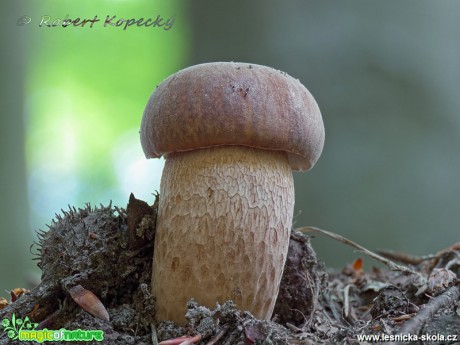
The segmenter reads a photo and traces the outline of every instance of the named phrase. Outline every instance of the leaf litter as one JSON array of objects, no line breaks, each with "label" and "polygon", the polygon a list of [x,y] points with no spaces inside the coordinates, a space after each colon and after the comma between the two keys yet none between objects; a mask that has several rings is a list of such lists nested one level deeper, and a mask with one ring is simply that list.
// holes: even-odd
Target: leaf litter
[{"label": "leaf litter", "polygon": [[[38,265],[42,271],[41,282],[31,290],[12,289],[10,298],[1,297],[0,303],[0,319],[28,318],[41,329],[95,329],[104,331],[104,340],[93,344],[172,344],[172,338],[179,344],[305,344],[366,344],[358,337],[363,335],[436,334],[438,338],[422,342],[426,344],[452,344],[460,341],[460,242],[436,253],[420,257],[388,251],[373,252],[338,234],[313,227],[303,227],[292,232],[280,290],[272,321],[258,320],[248,312],[239,310],[231,300],[211,308],[202,307],[192,299],[187,303],[186,326],[178,326],[171,322],[156,323],[154,319],[155,299],[150,293],[153,247],[159,196],[155,196],[154,204],[150,205],[131,194],[126,209],[110,205],[95,207],[88,205],[80,209],[71,206],[54,217],[47,231],[37,231],[39,241],[32,246]],[[340,271],[327,269],[313,251],[311,232],[327,236],[355,249],[370,259],[383,263],[386,267],[363,271],[363,258],[358,258]],[[110,321],[104,320],[106,314],[99,318],[87,312],[72,299],[71,292],[76,286],[83,288],[91,298],[99,300],[110,316]],[[0,344],[22,344],[8,338],[6,332],[0,332]],[[456,340],[440,341],[439,336],[458,335]],[[53,344],[66,344],[69,342],[53,342]]]}]

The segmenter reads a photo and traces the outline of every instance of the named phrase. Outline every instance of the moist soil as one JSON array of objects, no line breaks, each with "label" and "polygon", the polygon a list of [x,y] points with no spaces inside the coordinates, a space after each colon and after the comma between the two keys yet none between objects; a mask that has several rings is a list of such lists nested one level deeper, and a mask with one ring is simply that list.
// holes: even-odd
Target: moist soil
[{"label": "moist soil", "polygon": [[[419,257],[389,252],[379,253],[389,268],[374,268],[370,271],[363,271],[361,258],[339,271],[327,269],[318,259],[311,245],[311,236],[295,230],[291,235],[288,255],[273,318],[269,321],[258,320],[246,311],[238,310],[231,300],[210,309],[201,306],[192,299],[187,305],[187,326],[180,327],[170,322],[157,323],[154,318],[156,300],[149,294],[156,220],[159,195],[152,206],[131,195],[126,209],[110,205],[78,209],[71,207],[55,217],[46,231],[38,230],[38,242],[31,247],[37,262],[42,271],[41,283],[30,291],[13,287],[9,295],[0,300],[0,344],[26,344],[15,338],[18,328],[58,330],[102,330],[104,339],[100,341],[87,341],[86,344],[153,344],[176,337],[202,335],[197,344],[367,344],[375,341],[358,338],[362,336],[388,336],[379,340],[396,343],[400,340],[410,340],[414,343],[427,344],[449,344],[460,343],[460,244],[456,244],[435,254]],[[54,341],[47,344],[70,344],[66,341]]]}]

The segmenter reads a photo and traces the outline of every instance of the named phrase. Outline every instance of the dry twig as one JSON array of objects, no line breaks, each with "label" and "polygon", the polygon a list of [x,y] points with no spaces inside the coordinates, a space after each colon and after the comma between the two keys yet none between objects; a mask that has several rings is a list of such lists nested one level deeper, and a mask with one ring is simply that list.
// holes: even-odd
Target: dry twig
[{"label": "dry twig", "polygon": [[416,272],[408,267],[394,263],[394,262],[379,255],[352,241],[342,236],[319,228],[313,227],[303,227],[301,228],[295,229],[304,233],[311,232],[318,232],[325,235],[330,237],[338,241],[353,247],[374,259],[386,265],[393,271],[399,271],[416,275],[420,276],[420,273]]},{"label": "dry twig", "polygon": [[230,328],[227,326],[223,328],[222,328],[217,335],[206,344],[207,345],[213,345],[217,343],[223,336],[228,330]]},{"label": "dry twig", "polygon": [[376,252],[386,258],[403,263],[413,265],[417,265],[424,261],[432,260],[434,259],[438,259],[443,255],[447,253],[452,251],[456,251],[460,250],[460,242],[443,249],[435,254],[431,254],[422,256],[415,256],[404,253],[402,253],[386,250],[380,250]]},{"label": "dry twig", "polygon": [[442,308],[450,305],[454,305],[460,298],[460,286],[453,286],[448,288],[444,293],[433,298],[426,304],[424,308],[421,308],[417,314],[411,319],[406,322],[399,330],[399,334],[419,334],[421,330],[425,323],[431,319],[436,312]]}]

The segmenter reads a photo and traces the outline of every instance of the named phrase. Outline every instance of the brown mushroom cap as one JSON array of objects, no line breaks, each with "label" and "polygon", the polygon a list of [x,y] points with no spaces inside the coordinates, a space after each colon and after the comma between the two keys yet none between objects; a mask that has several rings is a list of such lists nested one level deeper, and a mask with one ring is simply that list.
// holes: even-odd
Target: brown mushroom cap
[{"label": "brown mushroom cap", "polygon": [[169,153],[225,145],[235,145],[246,146],[269,150],[279,150],[287,152],[292,170],[308,170],[315,164],[321,153],[324,143],[324,126],[318,105],[311,94],[299,81],[280,71],[265,66],[243,63],[217,62],[197,65],[182,70],[169,77],[160,84],[150,98],[143,115],[140,134],[142,147],[147,158],[157,158]]}]

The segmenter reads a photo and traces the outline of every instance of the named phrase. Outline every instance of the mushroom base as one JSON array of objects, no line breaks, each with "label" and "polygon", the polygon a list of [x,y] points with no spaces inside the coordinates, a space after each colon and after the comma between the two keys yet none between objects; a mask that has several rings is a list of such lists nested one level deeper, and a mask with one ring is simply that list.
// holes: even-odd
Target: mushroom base
[{"label": "mushroom base", "polygon": [[159,209],[153,259],[152,292],[156,298],[156,319],[160,321],[171,320],[181,325],[185,322],[186,304],[191,298],[208,307],[214,307],[217,302],[222,303],[230,299],[234,301],[240,309],[247,310],[259,319],[270,319],[276,300],[287,254],[294,206],[294,191],[292,174],[286,153],[269,151],[239,146],[225,146],[168,154],[161,181]]}]

